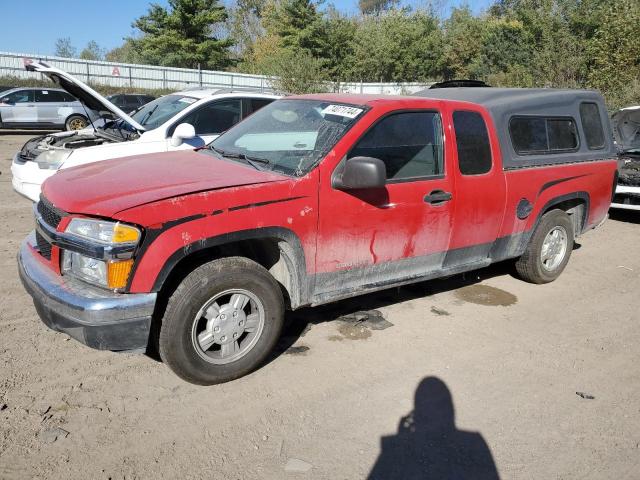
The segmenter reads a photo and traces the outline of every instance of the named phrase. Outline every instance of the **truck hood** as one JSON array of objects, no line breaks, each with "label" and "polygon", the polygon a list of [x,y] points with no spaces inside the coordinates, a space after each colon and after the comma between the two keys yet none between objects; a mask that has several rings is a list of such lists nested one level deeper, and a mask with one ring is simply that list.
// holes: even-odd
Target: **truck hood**
[{"label": "truck hood", "polygon": [[45,181],[42,188],[43,195],[58,208],[70,213],[112,217],[119,212],[145,204],[194,193],[287,180],[281,175],[257,170],[250,166],[217,158],[213,155],[194,151],[178,151],[163,153],[147,154],[97,162],[72,168],[62,170]]},{"label": "truck hood", "polygon": [[145,128],[124,112],[100,94],[76,78],[61,70],[50,66],[42,62],[33,62],[28,64],[24,67],[29,71],[37,72],[47,76],[49,79],[82,102],[87,108],[99,112],[109,112],[119,117],[136,129],[140,133],[144,132]]},{"label": "truck hood", "polygon": [[638,106],[632,106],[621,109],[612,115],[612,124],[616,141],[619,147],[624,151],[632,149],[640,149],[640,105]]}]

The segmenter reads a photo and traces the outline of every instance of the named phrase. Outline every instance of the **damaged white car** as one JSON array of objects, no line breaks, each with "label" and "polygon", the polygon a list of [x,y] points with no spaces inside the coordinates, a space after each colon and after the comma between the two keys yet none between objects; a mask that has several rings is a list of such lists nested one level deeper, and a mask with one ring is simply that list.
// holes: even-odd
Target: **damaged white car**
[{"label": "damaged white car", "polygon": [[13,190],[33,201],[38,201],[42,183],[58,170],[97,161],[133,155],[202,147],[245,117],[280,97],[276,95],[249,91],[222,89],[201,89],[184,91],[160,97],[128,115],[87,85],[61,70],[37,62],[27,66],[28,70],[42,73],[82,102],[86,108],[98,113],[102,119],[90,128],[78,131],[49,134],[31,139],[14,156],[11,169]]},{"label": "damaged white car", "polygon": [[620,164],[618,182],[611,208],[640,210],[640,105],[623,108],[612,116],[612,124],[619,150]]}]

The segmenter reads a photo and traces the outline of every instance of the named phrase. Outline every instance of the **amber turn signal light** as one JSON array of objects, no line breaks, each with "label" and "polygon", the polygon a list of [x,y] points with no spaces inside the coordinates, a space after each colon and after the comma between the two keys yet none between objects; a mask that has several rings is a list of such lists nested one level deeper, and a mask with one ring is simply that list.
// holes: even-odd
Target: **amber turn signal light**
[{"label": "amber turn signal light", "polygon": [[107,262],[107,278],[108,288],[113,289],[121,289],[126,287],[127,283],[133,264],[133,259],[128,259],[130,260],[114,261]]}]

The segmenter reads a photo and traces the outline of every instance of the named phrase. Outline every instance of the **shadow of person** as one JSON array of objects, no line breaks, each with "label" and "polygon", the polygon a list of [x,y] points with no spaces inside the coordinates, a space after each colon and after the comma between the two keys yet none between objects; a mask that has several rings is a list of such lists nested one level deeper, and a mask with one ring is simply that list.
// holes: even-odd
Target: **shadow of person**
[{"label": "shadow of person", "polygon": [[457,430],[455,426],[454,411],[451,394],[445,383],[437,377],[426,377],[420,383],[415,394],[415,406],[413,412],[401,419],[397,435],[381,438],[381,452],[369,475],[368,480],[418,480],[492,480],[500,479],[489,448],[480,433]]}]

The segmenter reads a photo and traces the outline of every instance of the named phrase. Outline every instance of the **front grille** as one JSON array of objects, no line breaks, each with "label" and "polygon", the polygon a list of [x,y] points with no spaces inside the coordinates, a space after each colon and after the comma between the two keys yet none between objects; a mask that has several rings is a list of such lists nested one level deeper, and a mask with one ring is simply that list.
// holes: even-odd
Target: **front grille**
[{"label": "front grille", "polygon": [[46,197],[41,196],[39,201],[37,205],[37,210],[40,215],[45,223],[54,228],[57,228],[63,217],[67,215],[64,211],[58,209],[45,198]]},{"label": "front grille", "polygon": [[36,229],[36,242],[38,249],[40,253],[45,259],[50,260],[51,258],[51,245]]}]

